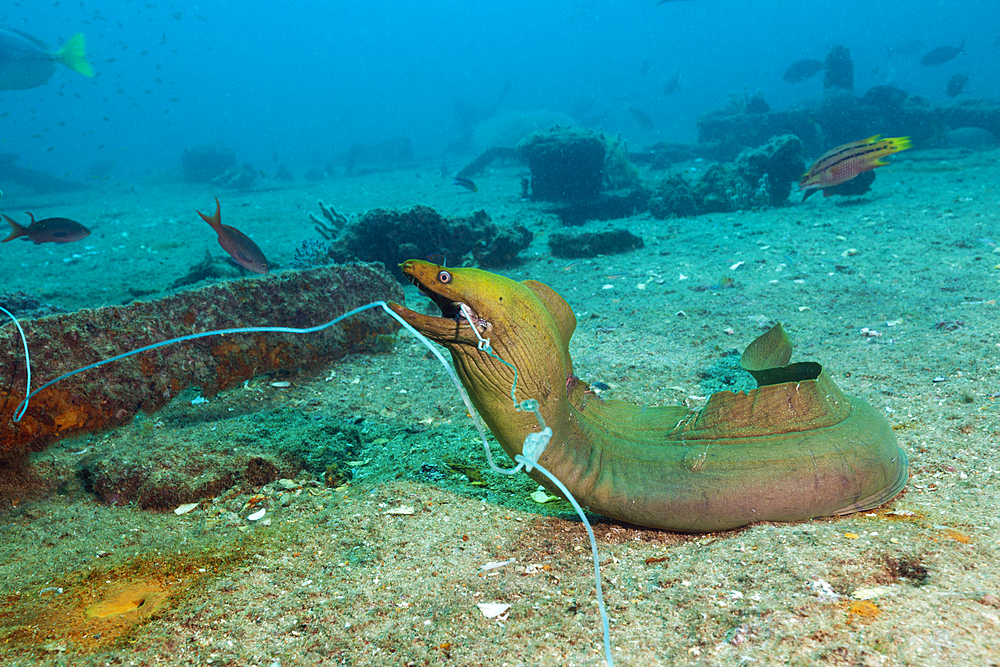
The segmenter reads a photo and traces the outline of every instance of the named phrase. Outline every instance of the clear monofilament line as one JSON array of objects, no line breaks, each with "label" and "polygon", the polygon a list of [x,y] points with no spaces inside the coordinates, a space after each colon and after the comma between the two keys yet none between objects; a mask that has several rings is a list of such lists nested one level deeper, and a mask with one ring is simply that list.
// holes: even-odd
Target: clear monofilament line
[{"label": "clear monofilament line", "polygon": [[[572,494],[558,478],[538,463],[538,459],[551,439],[553,431],[545,422],[536,399],[526,399],[519,403],[516,398],[516,388],[518,373],[517,367],[497,356],[492,348],[489,339],[484,339],[479,333],[468,312],[464,306],[461,311],[479,342],[477,347],[493,358],[512,369],[514,374],[510,396],[517,410],[534,412],[541,430],[527,434],[522,449],[523,453],[514,457],[517,466],[510,469],[501,469],[494,463],[489,446],[484,434],[480,431],[489,464],[494,471],[513,476],[523,468],[529,473],[535,467],[559,489],[574,508],[584,525],[590,542],[594,567],[596,594],[602,625],[606,663],[608,667],[615,667],[611,649],[609,620],[603,598],[598,548],[592,527],[583,510]],[[451,369],[445,365],[464,399],[464,391]],[[474,420],[479,425],[474,412],[470,412]],[[416,332],[419,338],[427,340]]]},{"label": "clear monofilament line", "polygon": [[[326,323],[308,328],[274,327],[254,327],[223,329],[186,335],[152,344],[128,351],[77,369],[59,376],[45,383],[29,393],[25,397],[19,405],[15,415],[14,422],[20,421],[28,406],[30,399],[45,389],[62,380],[83,372],[138,354],[168,345],[212,336],[233,334],[256,333],[282,333],[303,334],[314,333],[325,329],[349,317],[368,309],[381,306],[391,313],[384,301],[378,301],[354,309]],[[27,344],[25,341],[25,354],[28,361],[30,379],[30,359],[28,359]]]},{"label": "clear monofilament line", "polygon": [[[15,315],[1,306],[0,310],[7,314],[12,320],[20,335],[24,351],[26,370],[26,392],[27,396],[32,395],[27,393],[31,391],[31,367],[29,349],[24,331]],[[14,422],[19,421],[27,407],[27,397],[19,406],[19,410],[15,411]]]},{"label": "clear monofilament line", "polygon": [[534,466],[556,485],[573,507],[584,524],[589,540],[592,552],[597,602],[602,623],[603,637],[606,663],[608,667],[614,667],[614,662],[611,650],[610,625],[603,597],[599,555],[595,536],[591,525],[582,508],[571,493],[556,476],[540,465],[536,461],[532,461],[522,455],[517,455],[514,460],[526,466]]}]

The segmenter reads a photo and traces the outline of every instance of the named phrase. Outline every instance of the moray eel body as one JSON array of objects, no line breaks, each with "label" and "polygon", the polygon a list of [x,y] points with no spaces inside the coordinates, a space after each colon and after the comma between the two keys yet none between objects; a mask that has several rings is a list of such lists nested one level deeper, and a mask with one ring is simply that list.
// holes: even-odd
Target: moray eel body
[{"label": "moray eel body", "polygon": [[[391,308],[424,335],[447,348],[476,408],[509,457],[520,453],[526,435],[540,428],[534,413],[516,410],[510,395],[514,372],[479,348],[470,320],[497,355],[517,368],[516,399],[536,398],[545,422],[555,433],[538,462],[556,475],[583,506],[595,513],[637,525],[683,532],[705,532],[735,528],[759,521],[789,522],[868,510],[889,501],[907,485],[908,462],[885,418],[866,402],[843,394],[818,363],[788,364],[792,345],[779,324],[753,342],[744,353],[740,363],[757,379],[758,388],[748,393],[718,392],[699,411],[680,407],[637,407],[621,401],[600,399],[585,383],[574,376],[568,344],[577,322],[571,308],[554,290],[537,281],[518,282],[479,269],[447,268],[412,259],[402,265],[403,272],[442,309],[442,317],[428,316],[391,303]],[[530,476],[555,494],[552,484],[536,470]]]}]

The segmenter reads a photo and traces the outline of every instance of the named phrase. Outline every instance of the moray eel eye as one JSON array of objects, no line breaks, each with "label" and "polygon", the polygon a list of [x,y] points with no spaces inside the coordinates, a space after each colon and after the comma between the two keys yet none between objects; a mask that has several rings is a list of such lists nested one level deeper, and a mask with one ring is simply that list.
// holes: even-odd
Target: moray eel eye
[{"label": "moray eel eye", "polygon": [[452,279],[451,273],[445,270],[441,270],[437,275],[437,279],[440,283],[445,284],[450,283]]}]

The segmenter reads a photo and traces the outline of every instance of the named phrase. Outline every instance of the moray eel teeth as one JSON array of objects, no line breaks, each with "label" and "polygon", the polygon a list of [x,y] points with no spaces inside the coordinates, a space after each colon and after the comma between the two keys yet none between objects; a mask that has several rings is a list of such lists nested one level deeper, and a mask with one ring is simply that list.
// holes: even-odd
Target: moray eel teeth
[{"label": "moray eel teeth", "polygon": [[[574,374],[568,345],[577,323],[572,309],[554,290],[534,280],[519,282],[478,269],[444,267],[413,259],[400,265],[405,275],[442,310],[440,317],[419,313],[394,303],[388,306],[419,332],[450,350],[456,371],[476,408],[508,456],[520,455],[526,436],[540,429],[536,415],[516,409],[510,395],[514,385],[517,401],[534,398],[553,436],[538,462],[561,480],[583,507],[604,516],[642,526],[692,533],[730,529],[761,521],[791,522],[868,510],[892,500],[908,482],[908,461],[886,419],[866,401],[844,394],[818,362],[790,363],[793,345],[779,323],[753,341],[741,356],[740,365],[757,380],[757,389],[747,392],[718,391],[697,411],[678,406],[642,407],[602,398]],[[536,470],[527,474],[554,493],[559,492]],[[479,348],[480,337],[490,340],[491,352]]]}]

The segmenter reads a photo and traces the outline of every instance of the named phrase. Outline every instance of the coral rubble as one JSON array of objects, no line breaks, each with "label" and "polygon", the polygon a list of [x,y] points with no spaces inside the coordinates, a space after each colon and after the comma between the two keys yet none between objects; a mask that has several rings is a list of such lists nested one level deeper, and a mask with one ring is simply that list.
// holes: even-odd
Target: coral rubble
[{"label": "coral rubble", "polygon": [[793,182],[798,180],[804,169],[804,163],[801,157],[802,143],[796,135],[789,134],[774,137],[761,146],[745,150],[738,155],[733,163],[715,164],[709,167],[696,182],[690,183],[681,175],[671,175],[664,179],[654,191],[649,201],[649,209],[653,216],[660,219],[718,212],[727,212],[785,205],[788,199]]},{"label": "coral rubble", "polygon": [[623,253],[644,247],[644,242],[640,237],[623,228],[609,228],[599,232],[585,232],[578,234],[552,234],[549,239],[549,247],[553,256],[563,258],[587,258],[602,255]]},{"label": "coral rubble", "polygon": [[[510,265],[516,261],[517,254],[531,243],[534,233],[518,223],[504,229],[493,222],[485,211],[481,210],[468,216],[445,218],[428,206],[416,206],[403,211],[376,209],[350,219],[320,201],[320,206],[328,225],[310,213],[310,218],[317,226],[317,230],[327,239],[326,243],[308,240],[297,250],[291,263],[295,267],[314,266],[332,262],[340,263],[354,261],[380,262],[391,270],[407,259],[425,257],[432,254],[443,255],[450,265],[459,265],[469,254],[479,266],[492,268]],[[398,279],[405,283],[405,278],[400,274]]]},{"label": "coral rubble", "polygon": [[605,158],[607,153],[607,146],[602,135],[589,129],[557,126],[548,130],[532,133],[518,143],[517,149],[527,162],[531,173],[531,200],[560,201],[592,198],[600,194],[604,181]]}]

